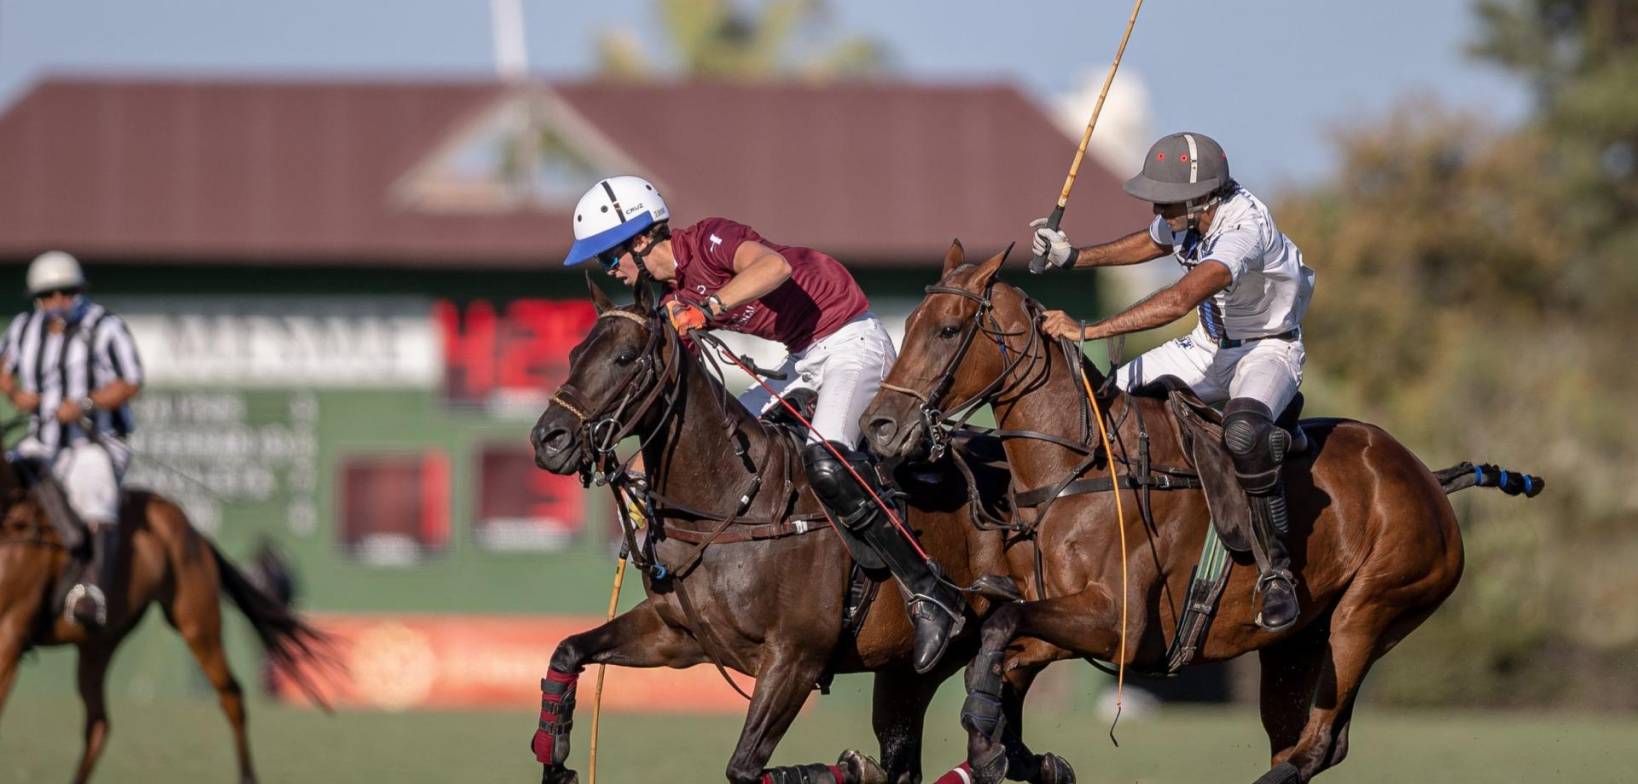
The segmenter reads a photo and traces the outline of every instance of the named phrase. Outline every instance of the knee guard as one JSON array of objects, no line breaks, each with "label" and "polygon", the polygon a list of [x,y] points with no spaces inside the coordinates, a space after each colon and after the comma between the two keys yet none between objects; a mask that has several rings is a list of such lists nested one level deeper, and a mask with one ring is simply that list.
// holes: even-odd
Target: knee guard
[{"label": "knee guard", "polygon": [[1275,425],[1273,415],[1265,404],[1250,398],[1236,398],[1228,403],[1224,412],[1223,442],[1234,462],[1237,476],[1246,492],[1255,495],[1269,494],[1277,488],[1280,469],[1290,445],[1290,438],[1287,432]]},{"label": "knee guard", "polygon": [[[866,491],[847,469],[824,444],[814,443],[804,447],[803,461],[810,483],[821,502],[844,525],[853,528],[863,525],[879,510]],[[867,456],[832,441],[832,446],[845,457],[856,473],[867,482],[873,481],[873,466]]]}]

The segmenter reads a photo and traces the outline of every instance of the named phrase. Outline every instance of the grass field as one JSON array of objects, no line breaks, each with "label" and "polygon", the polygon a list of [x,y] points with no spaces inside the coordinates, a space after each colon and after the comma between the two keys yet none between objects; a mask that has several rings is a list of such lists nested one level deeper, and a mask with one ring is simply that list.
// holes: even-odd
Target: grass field
[{"label": "grass field", "polygon": [[[1511,713],[1393,712],[1363,707],[1356,718],[1348,761],[1320,779],[1329,783],[1423,781],[1451,784],[1525,782],[1638,782],[1638,719],[1631,717]],[[526,746],[535,722],[529,712],[419,713],[343,713],[330,716],[258,702],[252,712],[253,746],[263,782],[392,782],[396,784],[538,781],[538,771]],[[1073,762],[1083,783],[1138,782],[1149,784],[1253,781],[1265,768],[1265,744],[1255,712],[1231,708],[1170,708],[1151,716],[1123,720],[1118,731],[1122,746],[1113,749],[1106,736],[1107,723],[1084,713],[1044,712],[1033,717],[1027,735],[1037,750],[1055,750]],[[113,703],[114,733],[97,778],[102,782],[225,782],[234,776],[227,728],[213,700],[169,699],[146,703],[123,698]],[[609,715],[604,718],[599,779],[609,784],[719,782],[740,725],[735,717]],[[7,705],[0,726],[0,782],[65,782],[78,754],[80,707],[66,691],[60,699],[37,693],[19,695]],[[775,757],[776,764],[831,760],[845,746],[875,749],[867,716],[850,701],[819,700],[799,720]],[[961,756],[962,739],[955,723],[956,702],[947,694],[934,707],[926,756],[930,779]],[[575,737],[575,759],[584,779],[586,713]]]}]

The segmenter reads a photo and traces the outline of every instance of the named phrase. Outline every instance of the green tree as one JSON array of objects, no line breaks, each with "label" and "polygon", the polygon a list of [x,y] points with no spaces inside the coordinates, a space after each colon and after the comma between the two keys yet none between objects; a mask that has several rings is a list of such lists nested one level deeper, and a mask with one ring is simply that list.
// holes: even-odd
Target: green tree
[{"label": "green tree", "polygon": [[[750,10],[730,0],[659,0],[656,4],[661,29],[672,58],[659,62],[631,30],[606,31],[599,40],[599,71],[612,78],[642,79],[671,74],[710,79],[749,80],[794,76],[812,79],[833,79],[866,76],[880,72],[887,64],[887,51],[880,42],[863,36],[825,37],[827,14],[825,0],[769,0]],[[807,39],[821,39],[823,43],[807,45]]]},{"label": "green tree", "polygon": [[1448,606],[1385,662],[1375,695],[1403,701],[1552,702],[1638,706],[1629,654],[1638,637],[1638,487],[1638,419],[1630,410],[1638,374],[1629,337],[1638,326],[1638,165],[1638,5],[1626,0],[1484,0],[1476,5],[1482,24],[1475,55],[1519,73],[1536,88],[1536,111],[1518,128],[1499,128],[1426,102],[1406,104],[1382,121],[1341,133],[1342,170],[1333,180],[1284,197],[1280,220],[1318,270],[1316,299],[1307,321],[1311,371],[1348,396],[1334,405],[1389,427],[1434,465],[1472,457],[1500,460],[1548,476],[1549,491],[1531,502],[1479,494],[1456,497],[1464,517],[1469,569]]}]

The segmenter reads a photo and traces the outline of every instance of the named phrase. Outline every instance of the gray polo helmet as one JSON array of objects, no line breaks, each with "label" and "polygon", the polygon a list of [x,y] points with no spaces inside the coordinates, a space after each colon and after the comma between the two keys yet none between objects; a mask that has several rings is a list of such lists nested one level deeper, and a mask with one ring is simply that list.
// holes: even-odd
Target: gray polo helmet
[{"label": "gray polo helmet", "polygon": [[1151,146],[1140,173],[1126,182],[1124,188],[1129,195],[1145,201],[1158,204],[1182,203],[1206,197],[1231,182],[1226,154],[1216,141],[1200,133],[1182,132],[1163,137]]}]

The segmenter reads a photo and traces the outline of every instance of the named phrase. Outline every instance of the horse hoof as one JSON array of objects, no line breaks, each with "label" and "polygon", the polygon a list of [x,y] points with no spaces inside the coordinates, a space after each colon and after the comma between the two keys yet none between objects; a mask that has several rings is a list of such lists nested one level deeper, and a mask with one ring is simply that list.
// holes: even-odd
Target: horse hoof
[{"label": "horse hoof", "polygon": [[1040,784],[1075,784],[1076,778],[1074,771],[1067,761],[1052,752],[1041,755],[1039,778],[1035,780]]},{"label": "horse hoof", "polygon": [[1300,784],[1301,778],[1299,770],[1293,765],[1288,762],[1276,766],[1259,778],[1253,784]]},{"label": "horse hoof", "polygon": [[575,770],[564,768],[554,768],[548,767],[543,770],[542,784],[578,784],[578,776]]},{"label": "horse hoof", "polygon": [[846,750],[839,758],[837,763],[846,777],[846,781],[837,784],[888,784],[888,778],[884,769],[872,758],[856,750]]},{"label": "horse hoof", "polygon": [[976,758],[970,757],[969,763],[971,772],[971,780],[973,784],[998,784],[1005,778],[1008,768],[1008,762],[1005,747],[998,743],[993,745],[992,750]]}]

